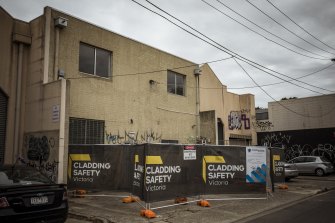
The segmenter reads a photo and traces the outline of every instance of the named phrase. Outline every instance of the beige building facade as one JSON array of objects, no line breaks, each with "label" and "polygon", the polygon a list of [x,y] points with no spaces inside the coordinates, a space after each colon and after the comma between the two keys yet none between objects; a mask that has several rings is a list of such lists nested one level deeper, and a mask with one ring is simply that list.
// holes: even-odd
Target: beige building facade
[{"label": "beige building facade", "polygon": [[[254,138],[249,122],[254,110],[254,97],[250,95],[237,95],[227,92],[225,87],[220,84],[208,65],[203,66],[201,76],[197,64],[162,51],[84,21],[49,7],[45,7],[44,14],[29,22],[25,22],[15,19],[0,7],[0,43],[1,47],[0,56],[0,163],[16,163],[19,157],[25,159],[28,165],[40,168],[52,179],[58,182],[66,182],[66,174],[68,158],[68,146],[72,144],[123,144],[148,142],[153,143],[178,143],[189,144],[198,143],[200,138],[208,138],[207,143],[220,144],[227,140],[229,144],[253,144]],[[200,111],[214,111],[214,119],[201,119]],[[217,120],[221,120],[222,130],[218,130]],[[201,90],[209,86],[220,90]]]},{"label": "beige building facade", "polygon": [[43,167],[52,179],[62,182],[66,181],[67,157],[67,148],[69,144],[112,144],[154,142],[187,143],[198,134],[199,129],[196,92],[197,76],[193,74],[196,64],[96,26],[46,6],[43,15],[27,23],[12,18],[5,10],[0,9],[1,27],[1,74],[0,78],[2,127],[2,163],[14,163],[19,156],[27,159],[30,165]]},{"label": "beige building facade", "polygon": [[256,132],[252,125],[255,118],[255,102],[254,95],[249,94],[239,95],[227,91],[227,87],[222,84],[208,64],[206,64],[201,67],[202,73],[200,77],[200,114],[202,126],[201,127],[201,136],[211,143],[219,145],[256,145],[257,143]]}]

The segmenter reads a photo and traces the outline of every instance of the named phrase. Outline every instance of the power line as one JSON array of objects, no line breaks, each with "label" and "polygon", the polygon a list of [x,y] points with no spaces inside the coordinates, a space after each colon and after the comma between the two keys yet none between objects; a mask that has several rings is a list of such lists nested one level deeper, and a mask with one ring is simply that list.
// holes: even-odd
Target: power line
[{"label": "power line", "polygon": [[[170,68],[163,69],[157,70],[148,71],[132,73],[128,73],[122,74],[112,75],[112,79],[113,77],[126,76],[132,76],[146,74],[156,73],[163,72],[169,70],[176,70],[191,67],[195,67],[199,65],[208,64],[214,63],[226,60],[233,58],[233,56],[229,56],[231,57],[228,57],[216,60],[205,62],[198,64],[193,64],[185,66]],[[100,78],[100,76],[87,76],[89,77],[84,77],[66,78],[66,79],[70,80],[77,79],[94,78]]]},{"label": "power line", "polygon": [[263,14],[269,18],[277,24],[282,27],[289,32],[300,39],[309,44],[313,46],[318,49],[333,55],[335,55],[335,54],[332,53],[319,47],[316,45],[306,40],[298,35],[294,32],[289,29],[277,21],[269,15],[248,0],[245,1],[249,3],[249,4],[255,8]]},{"label": "power line", "polygon": [[[176,70],[184,68],[193,67],[195,66],[207,64],[214,63],[227,60],[235,57],[231,56],[229,57],[220,59],[201,63],[199,64],[195,64],[184,66],[179,67],[169,68],[158,70],[147,71],[143,72],[129,73],[114,75],[112,77],[130,76],[147,74],[156,73],[162,72],[170,70]],[[318,73],[334,65],[335,65],[335,63],[331,63],[331,64],[325,67],[311,73],[306,74],[295,79],[301,79],[308,76]],[[85,77],[65,78],[68,80],[85,79],[89,79],[100,78],[100,76],[94,76],[90,75],[90,76]],[[228,87],[226,88],[230,90],[237,89],[243,89],[258,88],[259,86],[248,86],[244,87]],[[279,84],[286,83],[286,80],[281,82],[272,83],[268,84],[260,85],[262,87],[270,86]],[[214,89],[212,90],[218,89],[222,89],[222,87],[218,88],[219,87],[198,87],[201,89]],[[168,84],[166,83],[160,82],[156,82],[157,84],[166,85]],[[184,86],[187,88],[197,88],[194,86]]]},{"label": "power line", "polygon": [[323,44],[324,45],[334,50],[335,50],[335,48],[332,47],[326,43],[322,41],[318,38],[312,34],[296,22],[281,10],[270,1],[269,0],[265,0],[281,13],[293,23],[296,25],[312,37],[316,40]]},{"label": "power line", "polygon": [[[311,73],[307,74],[304,75],[297,78],[295,79],[301,79],[306,77],[309,76],[313,75],[329,68],[334,65],[335,65],[334,63],[332,63],[328,65],[327,66],[320,69]],[[226,89],[243,89],[254,88],[258,88],[258,86],[250,86],[246,87],[234,87],[230,88],[230,87]],[[283,81],[281,82],[272,83],[268,84],[260,85],[262,87],[277,85],[280,84],[285,83],[287,82]]]},{"label": "power line", "polygon": [[287,43],[307,52],[318,56],[323,57],[323,59],[321,58],[311,56],[298,52],[279,43],[267,37],[251,28],[232,17],[227,14],[214,6],[206,1],[204,0],[200,0],[203,2],[214,9],[215,10],[243,26],[249,30],[253,32],[271,42],[288,50],[295,53],[309,58],[321,60],[328,60],[331,58],[328,58],[319,54],[313,52],[305,49],[297,45],[293,44],[286,40],[274,34],[254,23],[250,20],[241,15],[230,8],[223,3],[221,1],[217,0],[219,3],[223,5],[229,9],[255,25],[265,31]]},{"label": "power line", "polygon": [[254,83],[256,85],[267,95],[273,100],[281,106],[291,112],[297,115],[309,118],[317,118],[325,116],[329,114],[334,111],[335,107],[334,107],[328,111],[328,112],[321,115],[317,115],[317,116],[302,114],[295,111],[286,106],[275,99],[266,91],[258,84],[244,68],[235,58],[233,58],[234,60],[238,65],[244,72]]},{"label": "power line", "polygon": [[159,13],[152,10],[140,3],[135,0],[130,0],[144,8],[161,17],[178,27],[188,33],[201,40],[230,55],[237,58],[238,59],[270,75],[282,80],[291,84],[319,94],[324,94],[319,92],[318,92],[289,81],[275,75],[265,70],[268,70],[272,72],[273,72],[286,77],[292,80],[294,80],[313,87],[332,92],[334,91],[332,91],[315,86],[298,80],[290,77],[289,76],[273,70],[253,61],[250,60],[225,47],[207,36],[189,25],[177,18],[162,9],[154,4],[147,0],[146,1],[153,6],[171,17],[188,27],[198,33],[202,36],[208,39],[218,45],[215,45],[207,41],[186,29],[177,24]]}]

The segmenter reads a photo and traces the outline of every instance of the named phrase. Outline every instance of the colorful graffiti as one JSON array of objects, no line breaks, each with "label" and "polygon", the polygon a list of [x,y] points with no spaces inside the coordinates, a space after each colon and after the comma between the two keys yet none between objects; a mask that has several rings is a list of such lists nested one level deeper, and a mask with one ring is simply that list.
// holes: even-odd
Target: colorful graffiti
[{"label": "colorful graffiti", "polygon": [[148,143],[159,142],[162,138],[162,134],[149,130],[150,131],[145,131],[141,133],[133,131],[124,131],[124,134],[120,134],[120,131],[117,132],[117,134],[109,133],[105,132],[105,142],[108,144],[129,144]]},{"label": "colorful graffiti", "polygon": [[[247,113],[251,112],[250,111],[249,109],[243,109],[240,111],[231,111],[229,116],[228,114],[228,126],[230,130],[234,130],[235,129],[240,130],[243,125],[245,129],[250,129],[250,118],[247,117]],[[242,126],[242,122],[243,120],[243,124]]]},{"label": "colorful graffiti", "polygon": [[228,122],[229,128],[230,130],[239,129],[237,130],[241,129],[242,125],[241,118],[241,113],[238,111],[231,111],[229,116],[228,117]]}]

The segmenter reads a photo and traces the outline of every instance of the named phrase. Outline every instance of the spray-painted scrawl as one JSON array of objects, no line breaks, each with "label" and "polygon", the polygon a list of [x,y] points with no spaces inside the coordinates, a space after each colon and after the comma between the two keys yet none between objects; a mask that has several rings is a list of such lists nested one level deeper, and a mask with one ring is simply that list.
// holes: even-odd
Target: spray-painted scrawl
[{"label": "spray-painted scrawl", "polygon": [[24,148],[25,148],[24,156],[27,160],[26,165],[34,167],[45,173],[50,179],[55,181],[57,177],[57,173],[58,161],[57,163],[58,155],[58,150],[56,149],[58,145],[57,143],[58,139],[58,132],[46,132],[44,133],[30,133],[26,134],[25,139],[25,144]]},{"label": "spray-painted scrawl", "polygon": [[[245,129],[250,129],[250,118],[247,118],[247,115],[243,113],[247,111],[245,109],[241,111],[231,111],[229,117],[228,115],[228,119],[229,129],[232,130],[237,129],[239,130],[244,126]],[[243,121],[243,125],[242,124]]]}]

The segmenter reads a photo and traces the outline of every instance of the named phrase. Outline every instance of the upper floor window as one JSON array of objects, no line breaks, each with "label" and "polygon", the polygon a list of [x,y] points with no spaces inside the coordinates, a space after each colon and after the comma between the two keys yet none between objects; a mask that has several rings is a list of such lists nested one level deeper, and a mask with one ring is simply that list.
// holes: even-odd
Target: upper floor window
[{"label": "upper floor window", "polygon": [[167,75],[167,92],[175,94],[185,96],[185,84],[186,76],[172,71],[168,70]]},{"label": "upper floor window", "polygon": [[80,43],[79,58],[79,71],[107,78],[111,76],[111,63],[112,53],[109,51],[98,48],[82,43]]}]

